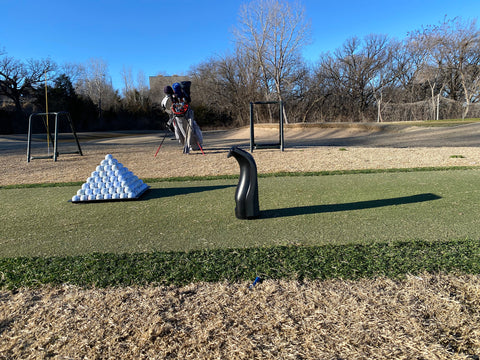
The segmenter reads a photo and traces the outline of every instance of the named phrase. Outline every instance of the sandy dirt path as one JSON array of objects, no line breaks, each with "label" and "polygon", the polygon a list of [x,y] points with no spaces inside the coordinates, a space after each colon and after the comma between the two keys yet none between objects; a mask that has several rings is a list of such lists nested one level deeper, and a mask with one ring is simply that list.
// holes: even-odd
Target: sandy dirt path
[{"label": "sandy dirt path", "polygon": [[[474,146],[480,135],[480,125],[472,124],[449,128],[436,128],[430,129],[406,128],[398,130],[371,130],[360,128],[299,128],[285,129],[285,152],[274,149],[258,149],[253,152],[259,173],[361,169],[400,168],[439,166],[480,166],[480,146]],[[115,134],[99,134],[81,137],[81,145],[84,156],[74,155],[60,155],[57,162],[47,159],[35,159],[27,164],[25,136],[0,137],[0,185],[80,181],[84,181],[107,154],[111,154],[142,179],[149,178],[235,174],[239,172],[237,162],[232,158],[227,158],[228,150],[235,144],[249,151],[249,128],[235,129],[237,130],[204,132],[204,155],[198,150],[187,155],[182,153],[182,148],[172,136],[167,136],[157,156],[153,157],[163,138],[163,133],[138,134],[134,136],[119,136]],[[258,128],[255,132],[257,144],[278,141],[278,130],[269,128]],[[33,142],[32,155],[46,154],[48,145],[44,142]],[[61,151],[75,149],[72,143],[60,143]]]}]

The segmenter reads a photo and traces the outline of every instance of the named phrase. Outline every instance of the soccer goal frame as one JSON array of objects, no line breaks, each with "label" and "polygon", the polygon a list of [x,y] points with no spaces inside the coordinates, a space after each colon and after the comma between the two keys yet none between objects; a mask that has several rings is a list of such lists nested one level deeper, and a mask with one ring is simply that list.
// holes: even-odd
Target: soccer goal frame
[{"label": "soccer goal frame", "polygon": [[[257,102],[250,102],[250,152],[253,152],[254,149],[265,148],[278,148],[282,151],[284,151],[284,142],[283,109],[283,101],[261,101]],[[254,105],[264,105],[267,104],[279,104],[279,143],[259,144],[255,143],[254,124]]]},{"label": "soccer goal frame", "polygon": [[[58,127],[59,123],[62,119],[68,123],[76,143],[77,151],[63,152],[60,154],[76,154],[83,155],[77,135],[75,130],[74,125],[69,113],[64,111],[59,112],[37,113],[31,114],[29,118],[27,146],[27,163],[34,159],[41,159],[52,158],[56,162],[60,153],[58,147]],[[32,125],[37,118],[40,118],[44,124],[47,136],[47,140],[53,144],[53,154],[34,156],[31,155],[32,132],[33,134]],[[54,117],[54,131],[53,138],[48,123],[49,116]]]}]

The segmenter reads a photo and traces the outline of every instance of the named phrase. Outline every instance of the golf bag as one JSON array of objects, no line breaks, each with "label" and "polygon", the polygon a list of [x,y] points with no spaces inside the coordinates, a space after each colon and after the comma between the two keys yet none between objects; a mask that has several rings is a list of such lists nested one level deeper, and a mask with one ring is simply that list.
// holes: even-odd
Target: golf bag
[{"label": "golf bag", "polygon": [[170,118],[167,124],[173,128],[176,138],[184,148],[183,152],[188,153],[192,150],[202,150],[203,136],[200,128],[194,118],[194,113],[189,104],[191,100],[190,93],[191,81],[185,81],[180,83],[175,83],[171,86],[173,87],[167,86],[163,89],[166,95],[162,102],[162,106],[165,111],[170,114]]}]

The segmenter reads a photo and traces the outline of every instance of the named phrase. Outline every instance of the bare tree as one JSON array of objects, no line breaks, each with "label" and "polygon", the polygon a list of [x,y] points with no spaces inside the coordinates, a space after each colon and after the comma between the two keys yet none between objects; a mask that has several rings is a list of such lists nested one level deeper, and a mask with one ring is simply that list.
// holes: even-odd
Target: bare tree
[{"label": "bare tree", "polygon": [[14,102],[17,114],[20,116],[23,112],[22,108],[21,99],[31,93],[35,85],[45,81],[45,75],[55,70],[56,66],[50,59],[38,60],[29,60],[25,62],[20,61],[11,57],[5,56],[0,61],[0,95],[3,95],[9,98]]},{"label": "bare tree", "polygon": [[458,18],[451,22],[446,35],[445,50],[446,58],[453,71],[457,72],[459,76],[461,85],[463,91],[464,105],[464,110],[462,114],[462,118],[466,117],[469,111],[471,103],[479,100],[480,72],[480,32],[476,25],[476,21],[465,23],[461,22]]},{"label": "bare tree", "polygon": [[[284,101],[285,81],[295,70],[301,62],[301,50],[310,41],[310,22],[306,19],[304,7],[298,2],[292,4],[285,0],[256,0],[243,5],[240,9],[238,26],[234,31],[238,51],[254,59],[261,73],[266,100],[270,100],[272,93],[276,95],[277,100]],[[286,115],[284,119],[288,122]]]},{"label": "bare tree", "polygon": [[129,106],[133,105],[135,96],[134,91],[135,93],[135,86],[133,80],[132,70],[131,68],[127,68],[124,66],[122,70],[121,75],[123,82],[124,87],[123,88],[122,92],[127,106]]},{"label": "bare tree", "polygon": [[103,116],[103,109],[115,106],[116,94],[111,83],[111,80],[108,73],[108,65],[104,60],[96,58],[91,58],[83,68],[83,71],[81,77],[77,83],[77,87],[79,94],[83,95],[89,98],[98,106],[99,116],[100,120]]},{"label": "bare tree", "polygon": [[121,77],[123,81],[123,95],[126,96],[126,94],[134,88],[132,71],[131,67],[126,68],[128,67],[123,66],[121,73]]},{"label": "bare tree", "polygon": [[80,79],[84,70],[84,66],[80,64],[71,62],[67,62],[60,65],[58,71],[60,74],[64,74],[69,78],[72,83],[73,84],[77,83]]},{"label": "bare tree", "polygon": [[146,104],[150,104],[149,89],[149,88],[147,84],[147,78],[145,74],[141,69],[137,74],[137,89],[139,97],[139,100],[143,108]]},{"label": "bare tree", "polygon": [[380,110],[381,102],[383,98],[383,89],[394,82],[398,75],[393,55],[395,47],[391,45],[387,37],[383,35],[369,35],[362,40],[356,37],[348,39],[343,46],[335,51],[334,55],[326,54],[322,57],[317,72],[325,82],[329,84],[336,101],[340,103],[338,111],[347,117],[354,116],[363,120],[371,116],[369,112],[376,103],[377,107],[377,115]]},{"label": "bare tree", "polygon": [[[476,25],[476,21],[463,22],[458,18],[450,20],[446,19],[438,25],[430,26],[418,31],[413,32],[410,38],[411,42],[424,49],[426,55],[420,68],[419,77],[420,81],[426,81],[430,85],[432,100],[432,106],[438,108],[441,96],[454,101],[463,101],[463,108],[462,117],[464,118],[468,113],[471,103],[478,101],[480,76],[480,32]],[[438,109],[435,115],[438,119]]]},{"label": "bare tree", "polygon": [[143,71],[139,71],[137,75],[137,80],[136,85],[133,79],[132,69],[130,68],[123,67],[121,75],[124,85],[123,91],[124,103],[129,110],[137,111],[140,110],[147,110],[146,107],[150,105],[149,100],[149,90],[147,84],[146,77]]},{"label": "bare tree", "polygon": [[195,67],[192,72],[196,93],[194,100],[197,108],[200,104],[214,110],[219,114],[227,114],[231,117],[236,119],[239,125],[245,125],[248,121],[249,115],[248,106],[250,101],[258,95],[260,78],[259,80],[258,68],[250,57],[238,53],[234,55],[226,55],[220,58],[211,59]]}]

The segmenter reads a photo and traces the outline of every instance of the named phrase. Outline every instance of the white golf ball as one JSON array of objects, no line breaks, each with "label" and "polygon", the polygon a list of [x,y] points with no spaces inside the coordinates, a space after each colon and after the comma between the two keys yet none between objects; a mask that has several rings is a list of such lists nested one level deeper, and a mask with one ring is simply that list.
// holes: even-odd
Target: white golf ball
[{"label": "white golf ball", "polygon": [[81,195],[80,197],[80,201],[87,201],[88,200],[88,196],[86,195]]},{"label": "white golf ball", "polygon": [[91,194],[93,195],[88,195],[88,200],[95,200],[95,195]]},{"label": "white golf ball", "polygon": [[114,157],[110,154],[107,154],[105,157],[105,160],[110,160]]},{"label": "white golf ball", "polygon": [[97,194],[95,197],[96,200],[103,200],[103,195],[101,194]]},{"label": "white golf ball", "polygon": [[104,195],[104,199],[108,200],[112,199],[112,194],[108,193]]},{"label": "white golf ball", "polygon": [[103,166],[102,165],[98,165],[96,168],[96,170],[97,172],[102,171],[103,171]]},{"label": "white golf ball", "polygon": [[112,199],[119,199],[120,197],[121,196],[117,193],[113,193],[115,194],[112,194]]}]

